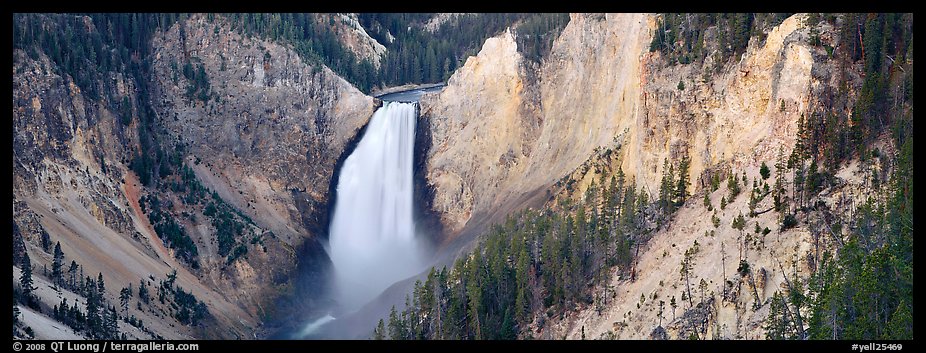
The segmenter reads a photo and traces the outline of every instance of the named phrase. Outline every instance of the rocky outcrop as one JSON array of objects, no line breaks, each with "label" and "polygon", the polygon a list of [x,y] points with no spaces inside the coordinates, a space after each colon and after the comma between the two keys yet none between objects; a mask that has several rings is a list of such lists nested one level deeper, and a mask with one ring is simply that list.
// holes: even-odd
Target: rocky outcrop
[{"label": "rocky outcrop", "polygon": [[[123,170],[107,161],[121,163],[129,158],[132,145],[137,143],[137,135],[132,126],[121,123],[116,113],[118,106],[112,102],[102,102],[91,99],[78,87],[70,76],[60,76],[60,70],[43,54],[34,59],[21,51],[14,51],[13,110],[13,183],[14,195],[33,196],[43,192],[60,193],[68,189],[80,190],[74,198],[100,222],[129,234],[132,227],[126,205],[118,203],[121,193],[119,185]],[[99,89],[130,101],[136,100],[134,82],[120,73],[108,73],[113,85],[99,84]]]},{"label": "rocky outcrop", "polygon": [[[623,166],[625,173],[637,176],[638,181],[652,190],[657,188],[663,160],[678,161],[685,153],[691,158],[690,179],[696,190],[704,186],[706,180],[700,179],[704,170],[722,163],[731,164],[735,169],[776,159],[780,146],[789,154],[796,135],[798,117],[807,112],[827,81],[828,65],[825,61],[825,52],[808,44],[807,30],[801,26],[804,15],[794,15],[770,31],[763,44],[755,37],[739,60],[721,67],[718,74],[713,73],[715,64],[711,60],[667,67],[658,53],[646,54],[642,59],[642,111],[631,131]],[[679,82],[683,83],[684,89],[679,89]]]},{"label": "rocky outcrop", "polygon": [[378,68],[387,49],[375,39],[370,36],[359,22],[358,18],[356,13],[341,13],[337,14],[318,14],[318,20],[320,25],[330,25],[331,29],[335,32],[339,40],[339,43],[352,52],[359,58],[369,60],[374,67]]},{"label": "rocky outcrop", "polygon": [[453,20],[460,16],[467,15],[470,13],[436,13],[433,17],[428,20],[423,26],[424,29],[432,33],[437,31],[443,24]]}]

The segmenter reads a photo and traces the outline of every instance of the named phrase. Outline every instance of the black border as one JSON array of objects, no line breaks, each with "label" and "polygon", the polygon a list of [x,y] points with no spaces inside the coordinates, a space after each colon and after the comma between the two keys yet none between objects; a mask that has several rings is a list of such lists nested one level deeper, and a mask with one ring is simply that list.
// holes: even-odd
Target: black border
[{"label": "black border", "polygon": [[[686,3],[601,0],[586,0],[563,2],[524,2],[504,1],[473,3],[468,1],[394,2],[369,3],[360,0],[348,1],[297,1],[257,2],[201,1],[196,3],[173,1],[143,1],[112,3],[100,1],[72,1],[58,3],[47,1],[19,1],[7,2],[13,12],[400,12],[515,12],[528,10],[532,12],[595,12],[605,11],[628,12],[743,12],[748,11],[773,12],[913,12],[915,2],[897,1],[835,2],[812,1],[790,4],[777,1],[753,2],[715,2],[693,1]],[[918,350],[916,341],[853,340],[837,341],[687,341],[649,341],[631,340],[609,341],[343,341],[330,340],[310,341],[220,341],[214,340],[186,341],[168,340],[157,342],[180,343],[199,343],[199,352],[224,351],[249,351],[284,350],[313,351],[320,348],[345,348],[349,351],[396,350],[408,351],[435,350],[442,352],[479,352],[488,350],[578,352],[572,350],[578,348],[583,352],[644,351],[724,351],[748,352],[752,351],[805,352],[857,352],[852,346],[873,343],[887,344],[898,343],[903,345],[902,351]],[[51,351],[51,342],[69,342],[61,340],[33,340],[18,342],[43,345],[46,351]],[[11,339],[10,351],[15,351],[17,340]],[[105,341],[88,340],[80,343],[99,343],[102,347]],[[145,341],[123,341],[127,343],[137,343]]]},{"label": "black border", "polygon": [[[914,341],[892,341],[882,340],[860,341],[769,341],[747,340],[718,340],[696,341],[676,340],[658,341],[636,340],[603,341],[595,340],[559,340],[547,341],[539,340],[517,341],[381,341],[363,340],[351,341],[329,340],[308,341],[288,340],[246,341],[229,341],[207,340],[194,341],[174,340],[158,341],[158,343],[183,344],[195,343],[199,345],[198,350],[188,352],[240,351],[251,352],[288,350],[308,352],[330,348],[363,351],[384,351],[422,352],[453,352],[482,353],[486,351],[535,352],[633,352],[669,351],[674,352],[705,351],[709,352],[724,351],[747,352],[763,351],[784,352],[851,352],[862,353],[853,346],[875,343],[887,345],[896,344],[902,345],[900,352],[918,351],[919,345]],[[151,341],[105,341],[97,340],[79,341],[57,340],[34,340],[18,342],[24,344],[44,345],[45,350],[28,350],[28,352],[54,352],[51,345],[55,342],[66,342],[98,344],[101,352],[106,342],[135,343],[142,343]],[[81,352],[89,352],[64,349],[56,353]],[[11,351],[16,352],[17,341],[13,340]],[[136,351],[117,351],[110,348],[106,352],[138,352]],[[875,352],[873,349],[864,352]],[[17,352],[27,352],[22,349]]]},{"label": "black border", "polygon": [[222,1],[216,0],[194,1],[161,0],[155,1],[17,1],[7,2],[13,12],[231,12],[793,12],[914,12],[914,1],[809,1],[793,2],[772,0],[756,1],[695,1],[691,0],[635,1],[610,0],[530,1],[477,1],[467,0],[445,1],[381,1],[359,0],[337,1],[294,1],[290,0],[264,1]]}]

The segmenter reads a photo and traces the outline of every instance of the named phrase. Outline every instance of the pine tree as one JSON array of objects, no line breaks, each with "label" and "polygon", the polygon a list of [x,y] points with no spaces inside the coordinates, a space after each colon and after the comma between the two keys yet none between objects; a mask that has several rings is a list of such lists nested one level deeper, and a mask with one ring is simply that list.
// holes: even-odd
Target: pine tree
[{"label": "pine tree", "polygon": [[113,306],[109,306],[106,311],[104,319],[104,334],[105,339],[116,339],[119,337],[118,320],[118,314],[116,308]]},{"label": "pine tree", "polygon": [[72,289],[76,286],[78,270],[78,266],[75,260],[72,260],[68,270],[69,278],[69,285]]},{"label": "pine tree", "polygon": [[679,166],[679,174],[677,183],[675,189],[675,203],[677,207],[683,205],[689,195],[688,188],[690,184],[689,181],[689,176],[688,174],[689,170],[690,160],[686,154],[682,159]]},{"label": "pine tree", "polygon": [[667,159],[664,159],[663,169],[663,173],[660,185],[659,196],[659,202],[660,208],[666,216],[674,211],[674,203],[672,199],[675,194],[675,190],[674,183],[675,185],[674,166],[669,163]]},{"label": "pine tree", "polygon": [[105,289],[105,285],[101,271],[98,275],[97,286],[97,291],[98,295],[101,299],[101,300],[105,301],[105,293],[106,293]]},{"label": "pine tree", "polygon": [[690,276],[691,270],[693,266],[693,258],[692,249],[690,248],[685,251],[683,259],[681,263],[680,275],[685,278],[686,283],[686,287],[687,293],[684,293],[682,300],[684,300],[687,298],[689,302],[689,307],[693,307],[693,299],[691,295]]},{"label": "pine tree", "polygon": [[50,245],[50,238],[48,233],[43,229],[41,229],[41,242],[42,248],[46,253],[49,249]]},{"label": "pine tree", "polygon": [[769,314],[764,323],[763,327],[766,333],[766,339],[775,340],[779,340],[794,339],[794,335],[792,323],[789,315],[786,301],[781,293],[776,291],[771,300],[769,308]]},{"label": "pine tree", "polygon": [[54,249],[54,254],[52,268],[52,278],[53,282],[56,286],[60,284],[63,277],[63,273],[62,269],[64,257],[63,252],[61,249],[60,242],[56,242]]},{"label": "pine tree", "polygon": [[377,325],[374,329],[373,334],[373,339],[376,340],[384,340],[385,336],[384,332],[385,332],[384,320],[380,319]]},{"label": "pine tree", "polygon": [[13,265],[18,265],[22,263],[24,255],[26,254],[26,250],[22,235],[18,225],[15,221],[12,221],[13,230],[12,243],[12,255]]},{"label": "pine tree", "polygon": [[785,191],[786,186],[785,183],[785,168],[786,164],[784,156],[784,148],[780,146],[776,163],[776,179],[774,187],[774,199],[776,212],[779,212],[778,223],[782,224],[784,215],[784,211],[788,209]]},{"label": "pine tree", "polygon": [[728,181],[727,185],[729,193],[729,198],[728,203],[732,203],[741,191],[738,179],[735,175],[731,170],[728,177]]},{"label": "pine tree", "polygon": [[389,316],[389,321],[388,325],[389,331],[389,340],[402,340],[406,338],[404,333],[405,329],[404,324],[398,314],[394,306],[392,306]]},{"label": "pine tree", "polygon": [[[517,339],[517,332],[515,326],[515,321],[510,313],[510,309],[506,308],[503,316],[503,320],[501,324],[501,331],[499,334],[499,339],[506,340],[512,340]],[[583,340],[584,338],[584,330],[583,332]]]},{"label": "pine tree", "polygon": [[746,240],[742,233],[745,227],[746,222],[744,217],[741,212],[737,217],[734,218],[731,224],[731,227],[739,231],[739,238],[742,238],[742,242],[740,244],[740,255],[739,257],[741,261],[744,259],[745,245]]},{"label": "pine tree", "polygon": [[139,288],[138,292],[140,300],[145,303],[147,304],[149,300],[149,292],[147,287],[143,279],[142,279],[140,280],[139,281]]},{"label": "pine tree", "polygon": [[913,339],[913,319],[912,308],[907,303],[905,299],[901,299],[900,303],[897,306],[897,310],[892,315],[884,332],[883,339],[897,339],[908,340]]},{"label": "pine tree", "polygon": [[101,339],[103,330],[102,331],[103,322],[100,311],[100,297],[96,289],[96,283],[88,276],[86,279],[85,283],[87,287],[85,291],[86,301],[86,316],[87,328],[91,338]]},{"label": "pine tree", "polygon": [[704,278],[702,278],[699,283],[699,287],[701,294],[701,302],[704,302],[705,298],[705,294],[704,293],[708,285]]},{"label": "pine tree", "polygon": [[129,298],[130,300],[133,295],[133,291],[130,283],[128,287],[124,287],[120,292],[120,303],[123,310],[123,311],[127,311]]},{"label": "pine tree", "polygon": [[[479,340],[483,339],[482,321],[483,305],[483,295],[482,286],[484,281],[484,277],[482,269],[483,259],[480,251],[475,251],[473,258],[466,262],[466,272],[465,276],[470,278],[466,282],[465,290],[469,299],[468,306],[468,318],[470,322],[471,331],[473,335],[473,339]],[[561,267],[565,270],[567,266]]]},{"label": "pine tree", "polygon": [[767,164],[763,161],[761,164],[760,169],[760,174],[763,180],[767,180],[770,176],[770,170]]},{"label": "pine tree", "polygon": [[32,270],[32,266],[30,258],[28,253],[24,253],[20,267],[21,271],[20,280],[19,280],[21,288],[23,295],[27,302],[31,301],[32,293],[35,288],[33,286]]},{"label": "pine tree", "polygon": [[518,322],[524,322],[528,320],[530,310],[529,299],[528,277],[529,257],[526,246],[522,246],[517,257],[516,272],[517,292],[515,302],[515,315]]}]

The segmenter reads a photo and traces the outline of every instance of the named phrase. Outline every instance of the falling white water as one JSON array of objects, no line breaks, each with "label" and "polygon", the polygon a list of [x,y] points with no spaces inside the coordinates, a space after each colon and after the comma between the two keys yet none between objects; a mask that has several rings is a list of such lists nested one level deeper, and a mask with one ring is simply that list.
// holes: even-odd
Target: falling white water
[{"label": "falling white water", "polygon": [[383,106],[375,112],[362,138],[341,169],[329,239],[329,254],[334,265],[335,279],[335,298],[348,310],[356,309],[374,298],[390,285],[414,274],[422,268],[416,239],[413,217],[413,157],[416,117],[416,103],[384,102]]}]

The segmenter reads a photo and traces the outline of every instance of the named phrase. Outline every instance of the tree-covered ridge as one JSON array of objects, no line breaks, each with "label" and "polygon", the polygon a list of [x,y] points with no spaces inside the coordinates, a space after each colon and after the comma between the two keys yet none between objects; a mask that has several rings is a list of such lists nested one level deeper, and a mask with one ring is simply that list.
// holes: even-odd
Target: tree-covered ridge
[{"label": "tree-covered ridge", "polygon": [[438,82],[445,81],[458,67],[462,66],[467,57],[476,54],[486,39],[500,33],[524,16],[523,14],[502,13],[461,15],[444,22],[436,31],[430,32],[421,25],[435,14],[404,14],[366,13],[358,15],[361,24],[366,28],[372,28],[374,35],[387,49],[376,85],[391,86],[411,83]]},{"label": "tree-covered ridge", "polygon": [[[666,56],[670,64],[678,63],[683,64],[701,61],[709,55],[715,55],[715,62],[723,63],[736,55],[742,54],[745,50],[751,37],[756,36],[763,41],[766,32],[779,24],[791,14],[785,13],[663,13],[657,22],[657,26],[650,47],[650,51],[660,51]],[[710,30],[717,47],[717,52],[709,52],[706,41],[712,38],[706,38]]]},{"label": "tree-covered ridge", "polygon": [[[173,154],[164,147],[153,132],[157,127],[156,115],[151,105],[149,79],[152,75],[150,66],[151,38],[158,31],[168,28],[174,23],[186,18],[187,14],[139,13],[102,13],[92,14],[15,14],[13,20],[13,37],[14,49],[22,49],[34,60],[43,52],[54,65],[49,66],[60,76],[71,79],[90,100],[119,116],[120,120],[127,129],[134,122],[140,145],[136,155],[129,163],[143,184],[149,187],[156,186],[159,178],[178,171],[178,167],[171,167],[171,158]],[[207,98],[209,90],[208,79],[200,67],[195,68],[187,62],[182,73],[187,79],[190,87],[189,94],[191,98]],[[135,89],[130,95],[121,96],[116,92],[114,80],[109,77],[109,73],[120,73],[131,79]],[[131,109],[133,100],[138,109]]]},{"label": "tree-covered ridge", "polygon": [[562,31],[570,21],[569,15],[565,13],[540,13],[536,14],[532,14],[520,22],[515,29],[516,40],[518,49],[526,59],[540,63],[545,56],[550,53],[553,43],[559,36]]},{"label": "tree-covered ridge", "polygon": [[311,62],[324,64],[366,93],[376,87],[396,86],[411,83],[434,83],[444,81],[471,56],[476,54],[486,39],[511,28],[516,30],[519,49],[528,59],[539,62],[549,51],[553,41],[569,21],[568,14],[505,13],[465,14],[450,19],[432,32],[423,27],[434,14],[425,13],[358,13],[359,22],[371,37],[387,48],[378,68],[367,59],[361,59],[339,42],[337,35],[332,28],[337,19],[316,14],[286,14],[225,14],[235,30],[292,45],[299,54]]},{"label": "tree-covered ridge", "polygon": [[[794,273],[788,274],[788,291],[774,293],[765,327],[767,339],[912,339],[913,281],[912,161],[913,119],[913,14],[809,14],[804,23],[810,30],[811,44],[823,48],[839,70],[837,75],[843,83],[836,91],[828,90],[817,100],[809,115],[799,118],[796,144],[788,157],[780,155],[776,164],[776,180],[772,191],[782,230],[804,223],[825,224],[825,230],[811,229],[815,238],[828,233],[837,238],[835,250],[823,252],[809,279],[803,281]],[[650,50],[661,50],[674,63],[684,64],[704,57],[701,31],[711,28],[698,25],[714,23],[720,44],[719,56],[740,53],[757,27],[746,26],[750,21],[744,14],[732,15],[733,21],[719,22],[709,15],[666,14],[653,40]],[[869,199],[846,219],[827,220],[830,213],[845,214],[844,210],[831,210],[816,197],[820,192],[836,185],[835,173],[851,159],[858,159],[867,183],[881,197]],[[831,26],[840,42],[822,39],[820,33],[823,25]],[[873,146],[888,138],[888,152]],[[735,177],[728,184],[729,190],[739,190]],[[853,75],[861,76],[860,88],[850,80]],[[772,16],[771,25],[781,21],[777,16]]]},{"label": "tree-covered ridge", "polygon": [[381,73],[380,84],[388,86],[410,83],[445,81],[470,56],[475,56],[485,40],[510,28],[514,31],[518,44],[518,49],[528,58],[538,62],[548,53],[552,43],[569,21],[568,13],[490,13],[468,14],[455,17],[445,22],[433,33],[420,26],[435,14],[402,14],[364,13],[359,15],[360,22],[378,41],[388,47]]},{"label": "tree-covered ridge", "polygon": [[[161,187],[172,192],[171,194],[153,192],[140,198],[139,203],[142,212],[146,214],[155,231],[168,247],[175,249],[177,258],[182,259],[194,269],[200,268],[198,248],[179,222],[187,222],[195,224],[207,221],[213,226],[218,255],[226,257],[225,266],[248,254],[248,244],[256,247],[258,243],[263,247],[263,232],[251,219],[221,198],[216,191],[207,189],[197,178],[191,166],[183,163],[186,153],[186,148],[182,144],[175,147],[174,151],[167,159],[167,163],[162,165],[161,178],[158,182]],[[198,219],[195,212],[201,212],[206,219]],[[197,157],[192,163],[196,164],[200,163]]]},{"label": "tree-covered ridge", "polygon": [[[71,259],[69,263],[60,243],[56,242],[52,253],[47,249],[41,249],[53,258],[51,272],[45,269],[40,273],[34,269],[23,242],[23,238],[18,226],[14,220],[13,224],[14,264],[18,264],[21,270],[19,281],[13,288],[13,313],[14,337],[26,338],[34,338],[34,330],[28,326],[23,327],[24,337],[18,333],[20,311],[16,304],[20,304],[50,317],[66,325],[79,335],[92,339],[127,339],[126,332],[119,327],[118,320],[159,339],[163,338],[145,326],[143,321],[128,311],[134,298],[137,311],[159,312],[171,315],[184,325],[197,326],[211,315],[203,302],[174,283],[176,279],[176,271],[167,274],[165,280],[161,280],[157,289],[159,302],[167,309],[157,307],[151,300],[149,287],[153,287],[154,276],[140,280],[137,292],[131,283],[119,291],[118,306],[110,302],[102,272],[94,278],[84,273],[84,266]],[[59,295],[66,290],[78,295],[83,303],[76,299],[70,303],[66,295],[59,303],[42,303],[35,292],[38,288],[34,276],[43,276]]]},{"label": "tree-covered ridge", "polygon": [[504,224],[493,226],[473,253],[456,261],[452,269],[432,269],[426,281],[416,283],[413,295],[407,298],[407,308],[400,313],[394,309],[387,321],[381,320],[373,338],[408,339],[513,339],[525,336],[529,325],[543,326],[547,317],[575,309],[579,303],[604,308],[610,295],[594,295],[592,287],[612,275],[610,269],[615,266],[626,275],[631,273],[634,247],[645,238],[658,210],[649,201],[648,195],[633,188],[633,180],[628,180],[619,172],[615,175],[601,174],[600,181],[589,187],[582,201],[574,202],[567,197],[559,199],[556,206],[538,210],[528,210],[509,216]]},{"label": "tree-covered ridge", "polygon": [[[869,198],[847,219],[838,219],[827,226],[827,231],[837,237],[837,248],[821,255],[820,264],[805,283],[796,277],[791,280],[791,290],[775,297],[765,326],[769,339],[913,339],[913,331],[913,21],[913,14],[861,14],[827,15],[811,14],[806,22],[812,29],[824,22],[833,25],[845,42],[835,49],[825,42],[815,39],[814,44],[824,46],[841,67],[840,77],[846,78],[855,67],[862,67],[863,82],[853,105],[847,98],[850,87],[842,86],[839,92],[828,92],[812,115],[800,121],[797,143],[787,163],[794,176],[792,183],[792,201],[788,216],[804,221],[827,208],[824,204],[814,202],[814,195],[833,184],[835,171],[849,159],[858,159],[866,182],[878,196]],[[887,151],[876,147],[878,140],[887,140]],[[801,318],[800,312],[810,311],[810,317]]]},{"label": "tree-covered ridge", "polygon": [[[529,60],[539,62],[549,51],[552,44],[569,20],[568,14],[509,13],[467,14],[451,18],[431,33],[422,25],[435,14],[424,13],[358,13],[358,21],[370,35],[387,49],[378,68],[368,60],[359,58],[340,41],[330,21],[339,21],[335,17],[309,13],[238,13],[222,15],[234,30],[290,45],[304,59],[311,63],[324,64],[366,93],[375,87],[395,86],[410,83],[434,83],[444,81],[471,56],[476,54],[486,39],[511,28],[515,31],[519,49]],[[112,80],[105,80],[103,74],[114,70],[130,72],[134,78],[142,79],[149,66],[150,39],[153,34],[187,18],[190,14],[121,14],[61,15],[23,14],[14,15],[14,48],[23,49],[34,58],[42,51],[95,100]],[[194,63],[183,63],[183,67],[176,68],[189,82],[189,97],[205,101],[210,97],[208,79]],[[147,96],[146,83],[140,82],[140,96]],[[152,112],[138,112],[143,122]],[[216,14],[207,14],[209,21],[216,21]]]}]

